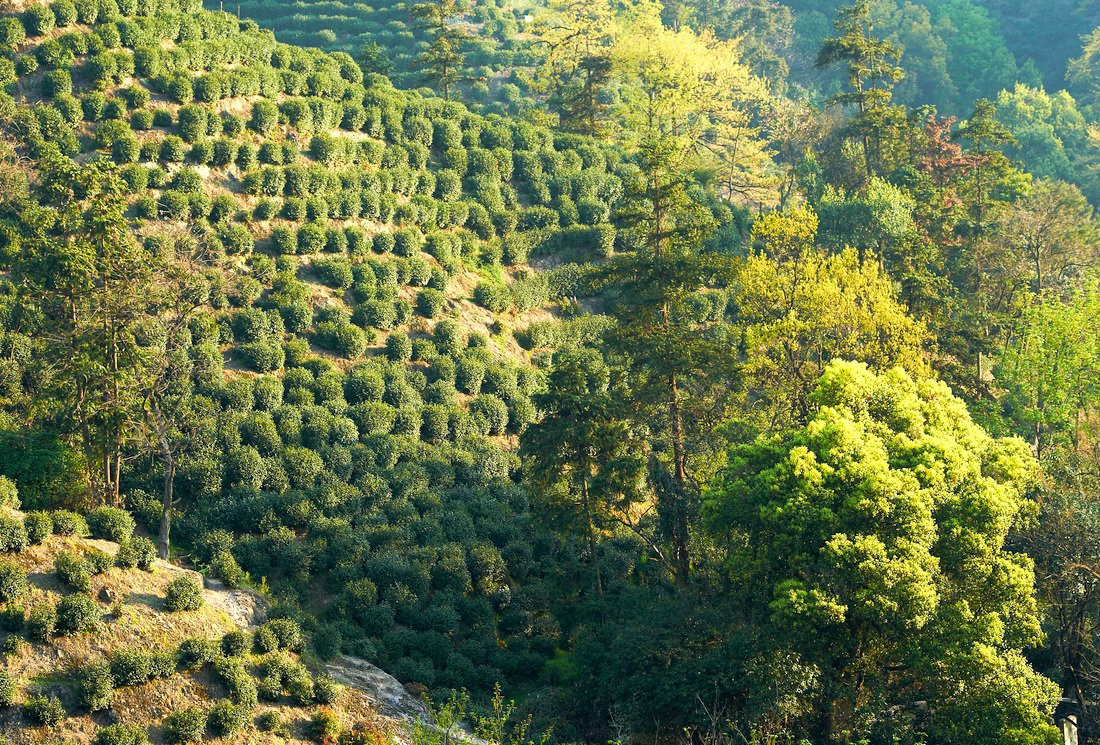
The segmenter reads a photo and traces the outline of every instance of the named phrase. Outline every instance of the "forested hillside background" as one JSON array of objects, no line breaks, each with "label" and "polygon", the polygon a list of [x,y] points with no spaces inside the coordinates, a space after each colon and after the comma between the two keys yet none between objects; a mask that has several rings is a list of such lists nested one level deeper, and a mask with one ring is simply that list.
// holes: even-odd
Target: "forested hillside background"
[{"label": "forested hillside background", "polygon": [[[1100,618],[1099,227],[1100,7],[1088,2],[728,2],[373,3],[251,1],[203,9],[199,0],[60,0],[3,6],[0,18],[0,518],[2,655],[0,702],[21,743],[74,733],[96,743],[311,738],[319,742],[381,742],[386,735],[329,708],[338,693],[318,673],[342,653],[371,661],[432,701],[438,722],[464,712],[490,741],[776,743],[1056,743],[1055,709],[1077,713],[1083,743],[1096,740]],[[102,669],[102,639],[117,637],[122,605],[91,593],[93,576],[123,583],[153,554],[265,596],[278,630],[225,644],[200,638],[171,656],[145,636],[147,676]],[[222,700],[189,699],[188,720],[120,710],[131,694],[89,700],[82,686],[93,668],[115,689],[192,676]],[[83,534],[120,541],[118,569],[93,552],[55,561],[56,581],[34,574],[47,545],[78,546]],[[263,716],[292,704],[310,716],[281,729]],[[418,729],[413,742],[440,742],[439,731]]]}]

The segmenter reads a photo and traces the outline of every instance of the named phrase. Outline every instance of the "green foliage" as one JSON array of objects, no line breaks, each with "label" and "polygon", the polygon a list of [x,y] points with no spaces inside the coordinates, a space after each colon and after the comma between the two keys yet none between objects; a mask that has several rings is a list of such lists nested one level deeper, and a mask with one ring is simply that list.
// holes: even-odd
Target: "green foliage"
[{"label": "green foliage", "polygon": [[77,690],[77,701],[79,706],[90,711],[99,711],[109,708],[113,699],[114,685],[109,664],[103,662],[97,662],[86,666],[81,672]]},{"label": "green foliage", "polygon": [[70,551],[61,551],[54,557],[54,569],[60,582],[76,591],[87,592],[91,587],[91,573],[83,556]]},{"label": "green foliage", "polygon": [[163,726],[164,736],[167,742],[176,745],[201,741],[205,732],[207,721],[207,712],[197,707],[188,707],[171,713],[165,720]]},{"label": "green foliage", "polygon": [[94,741],[95,745],[147,745],[149,741],[145,730],[135,725],[116,723],[102,728],[98,730]]},{"label": "green foliage", "polygon": [[25,717],[33,724],[50,727],[60,724],[66,717],[66,713],[61,701],[54,695],[35,695],[28,698],[24,704],[23,709]]},{"label": "green foliage", "polygon": [[84,518],[78,514],[67,510],[57,510],[50,513],[53,525],[53,532],[58,535],[63,536],[67,536],[82,537],[88,535],[88,527]]},{"label": "green foliage", "polygon": [[223,737],[230,737],[247,724],[250,713],[249,709],[232,703],[226,700],[222,700],[217,702],[212,706],[207,715],[207,726],[215,735]]},{"label": "green foliage", "polygon": [[145,571],[151,571],[156,559],[156,545],[150,540],[140,536],[135,536],[120,544],[116,557],[119,566],[127,569],[138,568]]},{"label": "green foliage", "polygon": [[203,607],[204,601],[201,582],[190,575],[178,577],[170,582],[166,589],[165,600],[165,608],[170,612],[193,611]]},{"label": "green foliage", "polygon": [[0,708],[8,708],[14,705],[17,686],[15,682],[8,671],[4,670],[0,670]]},{"label": "green foliage", "polygon": [[473,296],[474,302],[494,313],[501,313],[509,309],[511,305],[511,296],[506,286],[492,282],[481,282],[474,287]]},{"label": "green foliage", "polygon": [[28,546],[28,536],[22,520],[0,514],[0,552],[21,552]]},{"label": "green foliage", "polygon": [[11,603],[28,593],[28,587],[26,571],[20,566],[11,562],[0,561],[0,604]]},{"label": "green foliage", "polygon": [[36,545],[42,543],[54,533],[53,522],[49,513],[40,511],[26,513],[24,520],[24,526],[26,530],[29,544]]},{"label": "green foliage", "polygon": [[132,537],[135,526],[134,520],[128,512],[122,509],[110,507],[98,507],[87,514],[87,521],[91,536],[120,543],[124,543]]},{"label": "green foliage", "polygon": [[26,631],[28,639],[35,642],[43,643],[48,642],[54,633],[57,620],[57,612],[54,606],[49,604],[40,604],[31,608],[26,620]]},{"label": "green foliage", "polygon": [[101,612],[97,603],[86,595],[78,593],[63,597],[58,603],[56,609],[57,619],[55,629],[56,633],[61,636],[75,635],[89,632],[95,628],[101,617]]},{"label": "green foliage", "polygon": [[15,483],[9,478],[5,476],[0,476],[0,508],[19,509],[20,505],[18,490]]},{"label": "green foliage", "polygon": [[[1002,732],[1027,732],[1045,738],[1050,726],[1040,713],[1057,699],[1057,690],[1028,667],[1018,651],[1042,635],[1032,596],[1032,562],[1004,549],[1012,523],[1030,508],[1026,496],[1037,467],[1019,440],[995,440],[973,423],[963,404],[941,383],[914,379],[898,369],[878,376],[857,363],[835,362],[827,367],[814,394],[817,412],[806,426],[784,437],[732,448],[726,466],[707,497],[708,523],[715,536],[730,543],[730,570],[742,578],[746,600],[770,609],[765,624],[783,631],[789,650],[810,665],[827,658],[884,671],[875,658],[914,653],[912,684],[885,674],[863,680],[888,700],[904,696],[907,684],[943,691],[925,726],[936,740],[967,742],[983,734],[960,728],[948,690],[972,689],[971,701],[983,698],[987,690],[1012,691],[1017,702],[1002,710],[1004,717],[990,723]],[[992,679],[968,662],[969,649],[987,644],[989,628],[969,610],[977,599],[1007,621],[997,627],[997,675]],[[843,696],[843,667],[824,683]],[[843,473],[867,474],[856,482],[842,477]],[[836,699],[829,699],[823,704],[836,713]],[[964,586],[969,600],[958,600]],[[950,627],[950,642],[941,634]],[[976,510],[987,517],[975,521]]]}]

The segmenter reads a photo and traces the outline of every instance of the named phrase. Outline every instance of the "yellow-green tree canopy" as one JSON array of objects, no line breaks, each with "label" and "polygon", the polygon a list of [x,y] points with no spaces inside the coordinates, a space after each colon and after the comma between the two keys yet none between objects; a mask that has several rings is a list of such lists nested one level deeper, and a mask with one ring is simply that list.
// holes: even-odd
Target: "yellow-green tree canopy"
[{"label": "yellow-green tree canopy", "polygon": [[[837,357],[862,361],[881,369],[898,365],[916,373],[926,369],[922,350],[929,336],[921,323],[908,316],[897,300],[893,284],[875,262],[860,263],[854,248],[830,256],[810,250],[793,260],[773,260],[760,253],[753,254],[739,268],[733,300],[743,330],[745,365],[743,372],[746,394],[750,400],[747,409],[758,414],[758,426],[774,430],[805,420],[811,409],[810,395],[827,362]],[[792,226],[783,227],[777,218],[761,228],[758,236],[765,245],[783,253],[797,253],[803,244]]]},{"label": "yellow-green tree canopy", "polygon": [[994,438],[973,422],[965,406],[941,381],[913,377],[899,368],[878,375],[861,363],[834,360],[824,371],[813,397],[816,413],[803,427],[730,450],[729,462],[705,495],[706,520],[713,537],[727,548],[731,586],[744,595],[745,607],[764,609],[755,619],[780,645],[820,671],[814,742],[863,739],[963,743],[1046,742],[1052,731],[1046,718],[1058,697],[1057,687],[1030,669],[1019,650],[1041,640],[1031,559],[1005,549],[1009,531],[1032,507],[1027,495],[1038,468],[1022,440]]}]

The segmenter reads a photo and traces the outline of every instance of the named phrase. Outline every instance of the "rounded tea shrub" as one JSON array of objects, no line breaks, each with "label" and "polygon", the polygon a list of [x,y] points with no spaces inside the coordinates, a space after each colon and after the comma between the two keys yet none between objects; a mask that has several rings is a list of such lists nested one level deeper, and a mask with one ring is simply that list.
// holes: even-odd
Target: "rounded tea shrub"
[{"label": "rounded tea shrub", "polygon": [[128,512],[119,508],[104,506],[95,509],[88,513],[87,522],[92,537],[122,543],[133,535],[135,525],[134,520]]},{"label": "rounded tea shrub", "polygon": [[0,604],[9,603],[21,597],[27,593],[28,587],[26,572],[21,566],[10,562],[0,561]]},{"label": "rounded tea shrub", "polygon": [[135,536],[120,545],[117,553],[116,560],[119,566],[125,568],[137,568],[147,571],[151,570],[156,560],[156,546],[151,540],[143,537]]},{"label": "rounded tea shrub", "polygon": [[0,476],[0,508],[6,508],[17,509],[21,506],[16,485],[12,480],[5,476]]},{"label": "rounded tea shrub", "polygon": [[0,552],[21,552],[28,546],[28,536],[22,520],[12,517],[0,516]]},{"label": "rounded tea shrub", "polygon": [[78,705],[89,711],[97,711],[104,710],[110,707],[113,696],[114,686],[109,666],[104,662],[96,662],[85,667],[81,674],[77,694]]},{"label": "rounded tea shrub", "polygon": [[65,719],[66,713],[61,702],[56,696],[37,695],[29,698],[24,705],[24,714],[27,720],[33,724],[50,727],[55,726]]},{"label": "rounded tea shrub", "polygon": [[0,708],[6,708],[13,705],[17,686],[9,673],[4,670],[0,670]]},{"label": "rounded tea shrub", "polygon": [[93,745],[147,745],[149,741],[145,731],[136,725],[117,723],[98,730],[95,740]]},{"label": "rounded tea shrub", "polygon": [[221,700],[212,707],[207,716],[207,725],[214,734],[221,737],[231,737],[247,723],[250,711],[246,707],[235,705],[227,700]]},{"label": "rounded tea shrub", "polygon": [[84,594],[74,594],[62,598],[57,605],[56,633],[62,636],[76,635],[92,630],[101,616],[100,608],[94,600]]},{"label": "rounded tea shrub", "polygon": [[170,612],[191,611],[197,610],[203,606],[204,602],[201,583],[191,576],[181,576],[172,581],[166,589],[165,606]]},{"label": "rounded tea shrub", "polygon": [[174,745],[181,745],[202,740],[207,724],[207,712],[197,707],[188,707],[172,713],[165,721],[163,727],[165,741]]},{"label": "rounded tea shrub", "polygon": [[72,536],[81,537],[87,535],[88,531],[88,527],[86,522],[83,517],[76,513],[66,510],[58,510],[50,513],[53,524],[53,530],[55,534],[65,536]]},{"label": "rounded tea shrub", "polygon": [[43,543],[53,532],[53,523],[49,513],[41,511],[27,513],[24,518],[24,527],[27,533],[29,543],[37,545]]},{"label": "rounded tea shrub", "polygon": [[57,619],[57,613],[54,605],[42,604],[31,609],[26,621],[26,632],[29,639],[35,642],[47,642],[54,633]]}]

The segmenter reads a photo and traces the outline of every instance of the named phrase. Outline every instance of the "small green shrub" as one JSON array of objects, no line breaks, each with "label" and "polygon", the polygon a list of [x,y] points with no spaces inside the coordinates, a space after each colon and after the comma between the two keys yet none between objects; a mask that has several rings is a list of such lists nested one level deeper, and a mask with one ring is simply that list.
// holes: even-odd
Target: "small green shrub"
[{"label": "small green shrub", "polygon": [[0,561],[0,603],[9,603],[21,597],[27,593],[28,587],[26,572],[21,566],[10,562]]},{"label": "small green shrub", "polygon": [[84,560],[89,572],[93,577],[107,572],[115,563],[115,558],[103,551],[94,550],[87,553]]},{"label": "small green shrub", "polygon": [[41,511],[26,513],[24,520],[24,527],[26,531],[29,543],[35,545],[43,543],[53,532],[53,523],[49,513]]},{"label": "small green shrub", "polygon": [[57,613],[55,607],[49,604],[42,604],[32,608],[26,621],[26,630],[28,638],[32,641],[42,643],[47,642],[54,633],[57,619]]},{"label": "small green shrub", "polygon": [[207,717],[207,725],[216,736],[225,737],[231,737],[247,723],[250,711],[246,707],[235,705],[227,700],[220,700],[210,710]]},{"label": "small green shrub", "polygon": [[261,731],[268,732],[274,732],[280,729],[283,724],[281,716],[278,711],[270,710],[261,714],[256,721],[257,728]]},{"label": "small green shrub", "polygon": [[177,653],[177,660],[180,667],[186,670],[196,670],[208,663],[214,662],[219,657],[219,646],[216,640],[197,637],[188,639],[180,643]]},{"label": "small green shrub", "polygon": [[0,552],[21,552],[28,546],[28,535],[21,519],[0,515]]},{"label": "small green shrub", "polygon": [[55,726],[65,719],[66,713],[61,702],[56,696],[37,695],[29,698],[24,705],[24,714],[28,721],[37,725],[51,727]]},{"label": "small green shrub", "polygon": [[83,517],[76,513],[66,510],[58,510],[51,513],[54,533],[63,536],[71,536],[82,537],[87,535],[88,531],[88,527],[86,522]]},{"label": "small green shrub", "polygon": [[91,589],[91,575],[82,557],[70,551],[64,551],[57,554],[54,561],[54,568],[58,578],[61,583],[75,590],[86,592]]},{"label": "small green shrub", "polygon": [[114,691],[114,685],[109,665],[104,662],[96,662],[85,667],[81,674],[77,692],[78,705],[89,711],[97,711],[106,709],[110,707]]},{"label": "small green shrub", "polygon": [[411,359],[412,351],[412,344],[408,335],[402,332],[394,332],[386,339],[386,357],[392,361],[399,362],[406,362]]},{"label": "small green shrub", "polygon": [[249,634],[242,630],[233,630],[224,635],[221,641],[221,652],[227,656],[234,657],[245,654],[251,646],[251,640]]},{"label": "small green shrub", "polygon": [[62,598],[57,605],[56,633],[62,636],[68,636],[84,633],[93,629],[101,616],[101,612],[97,603],[85,594],[74,594]]},{"label": "small green shrub", "polygon": [[24,608],[18,605],[10,604],[0,610],[0,630],[15,634],[21,633],[24,629],[26,621],[26,613]]},{"label": "small green shrub", "polygon": [[136,725],[117,723],[99,729],[94,740],[94,745],[147,745],[149,741],[145,731]]},{"label": "small green shrub", "polygon": [[494,313],[501,313],[507,310],[511,304],[511,294],[505,285],[493,282],[480,282],[475,287],[473,293],[473,299],[479,305]]},{"label": "small green shrub", "polygon": [[14,703],[17,686],[10,673],[4,670],[0,670],[0,708],[4,708],[11,707]]},{"label": "small green shrub", "polygon": [[120,545],[116,558],[118,565],[124,568],[137,568],[147,571],[151,570],[156,560],[156,546],[151,540],[139,536],[135,536]]},{"label": "small green shrub", "polygon": [[336,702],[340,691],[340,687],[329,675],[318,675],[314,682],[314,693],[315,699],[318,703],[330,705]]},{"label": "small green shrub", "polygon": [[141,685],[152,678],[153,668],[152,655],[140,649],[122,649],[111,654],[109,661],[111,678],[115,687],[120,687]]},{"label": "small green shrub", "polygon": [[0,508],[20,509],[20,502],[16,484],[6,476],[0,476]]},{"label": "small green shrub", "polygon": [[104,506],[95,509],[87,514],[87,523],[92,537],[122,543],[133,535],[135,524],[131,515],[125,510],[118,508]]},{"label": "small green shrub", "polygon": [[166,588],[165,606],[170,612],[192,611],[197,610],[203,606],[204,602],[201,583],[196,579],[190,576],[181,576],[172,581]]},{"label": "small green shrub", "polygon": [[188,707],[172,713],[165,721],[163,727],[165,740],[172,745],[181,745],[202,740],[205,732],[207,721],[207,712],[197,707]]},{"label": "small green shrub", "polygon": [[340,721],[335,711],[328,707],[320,707],[313,716],[310,722],[310,733],[315,742],[322,743],[335,742],[341,731]]}]

